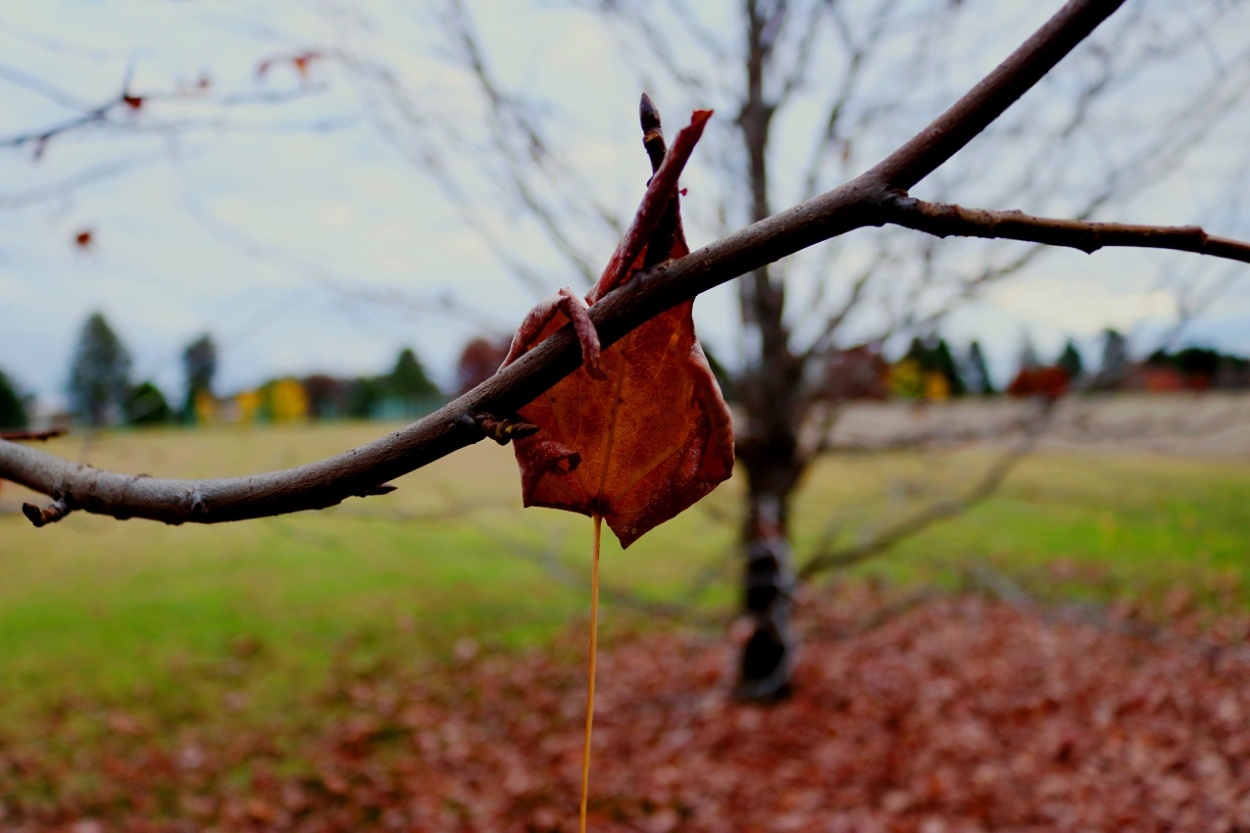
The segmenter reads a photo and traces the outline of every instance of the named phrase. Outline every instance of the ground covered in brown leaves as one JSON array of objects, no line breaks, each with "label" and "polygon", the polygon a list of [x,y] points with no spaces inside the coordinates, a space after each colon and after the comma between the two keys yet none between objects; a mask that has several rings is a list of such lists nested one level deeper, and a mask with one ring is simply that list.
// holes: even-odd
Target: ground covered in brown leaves
[{"label": "ground covered in brown leaves", "polygon": [[[974,596],[940,597],[893,609],[866,590],[845,592],[804,615],[805,644],[792,699],[769,708],[737,705],[726,694],[732,655],[724,639],[694,634],[653,633],[616,639],[601,655],[592,787],[592,829],[599,831],[1250,831],[1250,660],[1244,617],[1189,633],[1143,636],[1107,613],[1093,623]],[[429,674],[343,673],[315,695],[325,720],[305,732],[230,730],[227,724],[156,726],[113,712],[101,742],[80,748],[0,740],[0,829],[7,831],[391,830],[434,831],[547,831],[575,829],[584,687],[579,649],[570,641],[542,653],[477,655]]]}]

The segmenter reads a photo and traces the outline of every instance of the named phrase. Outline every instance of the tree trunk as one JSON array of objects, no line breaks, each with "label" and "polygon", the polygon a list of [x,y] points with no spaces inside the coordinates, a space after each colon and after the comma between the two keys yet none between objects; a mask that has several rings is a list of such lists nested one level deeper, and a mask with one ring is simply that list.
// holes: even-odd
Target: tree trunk
[{"label": "tree trunk", "polygon": [[785,350],[764,354],[760,372],[748,374],[740,399],[747,418],[736,447],[737,459],[748,481],[741,544],[744,562],[742,605],[752,631],[740,658],[737,697],[750,700],[773,700],[787,695],[794,664],[795,641],[791,631],[791,613],[796,582],[790,538],[789,515],[791,499],[806,465],[797,438],[802,415],[798,402],[800,364]]},{"label": "tree trunk", "polygon": [[774,494],[751,493],[748,505],[750,514],[743,537],[744,567],[743,609],[751,624],[751,634],[743,647],[740,659],[736,696],[743,700],[762,701],[778,700],[789,695],[796,648],[791,626],[795,579],[791,549],[780,522],[784,498]]},{"label": "tree trunk", "polygon": [[[794,642],[790,625],[795,579],[788,527],[789,502],[803,468],[797,436],[802,419],[800,392],[803,362],[791,352],[789,331],[784,317],[785,287],[780,278],[765,265],[740,282],[740,305],[750,347],[739,390],[747,424],[740,428],[736,454],[748,481],[741,546],[744,557],[743,609],[753,628],[740,659],[737,696],[751,700],[773,700],[787,695],[794,663]],[[766,98],[764,76],[783,8],[772,9],[771,16],[753,0],[747,0],[746,97],[738,116],[750,184],[752,221],[769,216],[767,147],[774,107]]]}]

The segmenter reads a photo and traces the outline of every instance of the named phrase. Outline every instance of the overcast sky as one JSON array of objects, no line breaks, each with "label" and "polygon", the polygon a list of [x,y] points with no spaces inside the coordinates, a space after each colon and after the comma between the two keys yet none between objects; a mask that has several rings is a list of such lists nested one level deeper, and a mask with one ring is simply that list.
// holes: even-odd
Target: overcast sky
[{"label": "overcast sky", "polygon": [[[460,214],[468,206],[499,246],[556,289],[578,279],[534,228],[468,174],[459,208],[411,160],[422,152],[418,138],[387,136],[369,86],[337,59],[311,62],[306,77],[282,60],[258,77],[261,62],[312,50],[385,59],[420,106],[453,124],[474,124],[473,86],[449,61],[440,30],[404,4],[372,3],[368,19],[328,2],[269,0],[265,3],[128,0],[8,0],[0,11],[0,140],[57,125],[116,95],[129,72],[134,95],[161,94],[132,115],[113,112],[114,127],[88,127],[53,138],[37,155],[34,144],[0,149],[0,368],[48,404],[61,397],[77,329],[93,310],[102,310],[135,356],[135,378],[154,378],[173,400],[182,395],[181,348],[203,331],[220,344],[219,393],[237,390],[280,374],[383,372],[403,346],[414,346],[438,380],[450,384],[452,363],[464,339],[483,332],[508,333],[537,294],[514,278]],[[696,99],[695,91],[630,68],[631,54],[596,16],[545,3],[470,3],[497,76],[534,97],[566,138],[561,151],[597,201],[626,216],[637,202],[647,171],[636,134],[636,94],[644,79],[673,125]],[[1250,353],[1250,277],[1185,256],[1128,253],[1097,257],[1057,251],[952,317],[944,329],[956,343],[978,336],[990,347],[1001,376],[1026,331],[1049,354],[1070,334],[1092,351],[1102,327],[1119,327],[1146,344],[1176,318],[1176,278],[1200,271],[1206,284],[1227,281],[1227,291],[1185,331],[1185,339]],[[1244,171],[1244,118],[1207,155],[1179,164],[1165,185],[1143,193],[1126,220],[1207,223],[1215,233],[1250,237],[1246,213],[1220,189]],[[961,50],[951,78],[974,80],[1060,3],[967,1],[1000,15],[1000,50]],[[696,318],[706,339],[730,354],[736,334],[731,291],[721,290],[696,305]],[[1168,76],[1181,91],[1235,56],[1216,32],[1190,77]],[[1154,95],[1138,85],[1113,104],[1150,119]],[[610,254],[611,237],[590,222],[572,232],[580,245]],[[717,223],[692,208],[691,245],[709,242]],[[717,189],[697,163],[687,178],[692,200]],[[1183,2],[1152,4],[1186,26]],[[784,185],[790,151],[782,144],[773,162]],[[693,4],[715,25],[724,3]],[[1075,167],[1114,153],[1115,133],[1111,139]],[[728,137],[728,113],[708,127]],[[917,127],[937,113],[917,106]],[[87,249],[74,243],[83,230],[92,234]],[[1062,77],[1046,94],[1063,97]]]}]

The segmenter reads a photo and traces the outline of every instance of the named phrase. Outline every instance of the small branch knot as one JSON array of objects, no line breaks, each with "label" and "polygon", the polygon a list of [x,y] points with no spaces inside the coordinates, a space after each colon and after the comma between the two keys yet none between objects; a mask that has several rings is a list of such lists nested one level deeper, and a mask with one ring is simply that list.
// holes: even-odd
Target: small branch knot
[{"label": "small branch knot", "polygon": [[37,528],[59,521],[71,511],[72,507],[64,499],[56,499],[44,509],[29,503],[23,503],[22,511],[26,518]]},{"label": "small branch knot", "polygon": [[489,414],[481,413],[473,416],[473,421],[486,436],[501,445],[505,445],[515,439],[522,439],[536,434],[539,430],[538,426],[523,421],[518,417],[507,417],[499,419]]}]

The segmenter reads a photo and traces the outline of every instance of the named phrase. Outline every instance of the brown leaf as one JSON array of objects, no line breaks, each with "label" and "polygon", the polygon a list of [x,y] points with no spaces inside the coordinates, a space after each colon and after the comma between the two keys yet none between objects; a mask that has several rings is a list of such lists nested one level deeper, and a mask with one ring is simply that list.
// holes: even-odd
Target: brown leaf
[{"label": "brown leaf", "polygon": [[[730,414],[694,333],[689,301],[647,322],[603,352],[598,365],[607,379],[595,379],[585,365],[520,411],[520,418],[541,428],[536,436],[513,442],[521,471],[524,504],[601,515],[625,548],[655,526],[685,510],[732,474],[733,442]],[[678,209],[677,179],[711,112],[697,111],[690,126],[682,130],[653,177],[631,227],[586,301],[591,305],[647,265],[688,255]],[[537,344],[568,322],[565,315],[557,315],[528,343]]]}]

